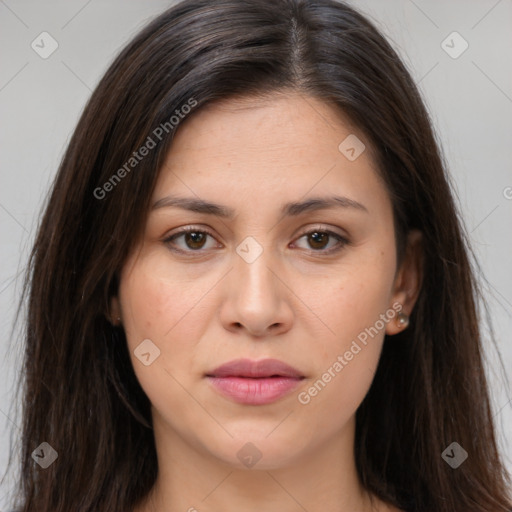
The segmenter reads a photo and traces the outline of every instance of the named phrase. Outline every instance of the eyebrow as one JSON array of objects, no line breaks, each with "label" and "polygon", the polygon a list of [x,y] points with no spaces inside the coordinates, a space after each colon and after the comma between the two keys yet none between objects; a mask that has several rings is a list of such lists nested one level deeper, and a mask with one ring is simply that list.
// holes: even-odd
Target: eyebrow
[{"label": "eyebrow", "polygon": [[[297,216],[303,213],[332,208],[350,208],[362,211],[368,213],[368,209],[361,203],[346,197],[334,195],[327,197],[312,197],[300,202],[291,202],[285,203],[281,209],[281,214],[285,216]],[[198,213],[215,215],[223,218],[230,219],[234,218],[236,213],[234,209],[198,198],[189,197],[167,196],[156,201],[152,206],[152,210],[168,207],[176,207]]]}]

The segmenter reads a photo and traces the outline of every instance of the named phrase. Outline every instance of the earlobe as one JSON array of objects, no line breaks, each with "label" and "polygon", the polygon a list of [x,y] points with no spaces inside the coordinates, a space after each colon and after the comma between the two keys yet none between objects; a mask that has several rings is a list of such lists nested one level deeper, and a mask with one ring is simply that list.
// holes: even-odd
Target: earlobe
[{"label": "earlobe", "polygon": [[387,323],[386,326],[385,333],[388,335],[394,335],[404,330],[409,326],[410,320],[409,315],[401,310],[397,312],[397,313],[393,320]]},{"label": "earlobe", "polygon": [[396,276],[391,303],[400,305],[400,308],[394,320],[388,323],[386,327],[386,334],[391,335],[397,334],[407,328],[409,324],[409,319],[419,294],[423,276],[423,260],[422,233],[418,230],[413,230],[408,233],[405,254],[400,268]]},{"label": "earlobe", "polygon": [[121,316],[121,311],[120,307],[119,300],[116,296],[112,296],[110,300],[109,308],[109,312],[107,316],[108,319],[112,325],[117,326],[121,325],[122,321]]}]

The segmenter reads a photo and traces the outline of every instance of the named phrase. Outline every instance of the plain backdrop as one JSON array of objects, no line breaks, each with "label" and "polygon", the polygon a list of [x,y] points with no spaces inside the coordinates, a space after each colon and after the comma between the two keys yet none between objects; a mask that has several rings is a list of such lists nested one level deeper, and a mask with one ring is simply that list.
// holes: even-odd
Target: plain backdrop
[{"label": "plain backdrop", "polygon": [[[501,371],[498,352],[490,340],[488,328],[484,329],[494,411],[499,431],[501,451],[512,471],[512,404],[511,400],[512,354],[511,333],[512,327],[512,92],[512,0],[364,0],[350,2],[369,16],[385,33],[402,56],[423,93],[445,155],[467,231],[482,268],[481,275],[506,373]],[[0,74],[0,177],[0,240],[1,246],[0,291],[1,328],[0,347],[3,356],[0,365],[0,472],[5,472],[10,446],[18,440],[20,420],[14,396],[14,386],[21,364],[21,340],[12,327],[24,268],[44,198],[84,104],[107,67],[122,46],[152,18],[173,3],[161,0],[92,0],[30,1],[0,0],[0,44],[2,59]],[[0,510],[4,510],[12,485],[14,469],[12,465],[0,490]],[[44,60],[32,47],[43,36],[46,48],[59,44],[53,54]],[[47,32],[57,43],[52,43],[42,32]]]}]

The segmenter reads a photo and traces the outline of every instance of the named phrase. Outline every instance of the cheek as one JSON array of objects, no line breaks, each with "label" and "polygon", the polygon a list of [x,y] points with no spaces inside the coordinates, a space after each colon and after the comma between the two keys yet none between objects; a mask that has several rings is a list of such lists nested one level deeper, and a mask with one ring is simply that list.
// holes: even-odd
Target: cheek
[{"label": "cheek", "polygon": [[121,306],[123,313],[124,325],[129,344],[136,343],[138,339],[151,338],[158,344],[164,346],[180,332],[180,340],[186,344],[188,339],[192,341],[192,336],[184,334],[185,325],[189,327],[199,325],[191,320],[201,308],[200,299],[205,292],[208,284],[198,280],[191,280],[182,273],[177,273],[172,266],[166,264],[165,257],[150,254],[129,267],[122,277],[120,291]]},{"label": "cheek", "polygon": [[[178,407],[183,399],[183,390],[178,383],[186,382],[189,373],[194,371],[194,347],[201,334],[201,303],[197,303],[205,292],[200,282],[190,281],[185,275],[175,273],[169,265],[165,265],[165,258],[149,255],[144,258],[140,258],[133,264],[127,264],[121,278],[119,294],[125,333],[134,371],[137,379],[152,403],[156,408],[166,410]],[[136,354],[149,353],[150,364],[146,365]],[[149,345],[144,341],[144,353],[139,348],[144,339],[152,341]]]},{"label": "cheek", "polygon": [[312,436],[321,431],[323,437],[335,435],[342,425],[346,425],[354,415],[370,388],[378,365],[384,338],[384,324],[379,316],[387,311],[384,306],[386,293],[376,296],[374,287],[371,293],[368,289],[353,287],[354,294],[343,295],[341,291],[335,308],[329,309],[327,317],[336,333],[334,341],[331,336],[315,347],[313,359],[316,360],[315,373],[301,389],[297,398],[303,413],[304,420],[308,425]]},{"label": "cheek", "polygon": [[[314,295],[324,297],[323,303],[318,299],[312,309],[318,312],[324,322],[330,329],[331,335],[320,338],[315,346],[316,373],[303,389],[302,402],[308,414],[318,427],[335,429],[337,425],[344,424],[355,412],[364,398],[372,382],[379,360],[383,342],[386,323],[394,320],[395,313],[389,302],[392,290],[394,270],[394,252],[376,251],[368,251],[352,261],[347,260],[346,265],[330,283],[325,283]],[[326,415],[325,410],[331,411]]]},{"label": "cheek", "polygon": [[[368,247],[368,250],[358,252],[344,260],[342,264],[325,279],[317,284],[315,292],[308,295],[312,310],[317,312],[319,316],[329,328],[330,335],[324,338],[327,351],[342,350],[363,331],[374,326],[379,319],[391,307],[390,300],[392,295],[395,266],[394,253],[391,249],[389,253]],[[376,328],[382,331],[383,325],[379,321]]]},{"label": "cheek", "polygon": [[371,347],[361,347],[361,351],[353,356],[352,361],[347,361],[345,357],[343,363],[336,359],[338,355],[343,357],[344,351],[333,355],[329,365],[324,368],[308,386],[302,390],[298,398],[298,411],[297,418],[307,431],[311,443],[335,436],[351,421],[366,395],[371,385],[379,357],[381,340],[375,339]]},{"label": "cheek", "polygon": [[[119,293],[125,331],[132,364],[138,380],[152,402],[158,401],[160,395],[167,395],[166,401],[172,398],[172,393],[166,393],[162,390],[172,391],[179,396],[179,388],[174,389],[174,383],[186,381],[190,373],[198,371],[194,359],[196,353],[195,346],[202,336],[202,330],[207,321],[204,314],[204,303],[200,299],[208,290],[208,284],[200,280],[190,281],[182,272],[179,276],[169,265],[165,265],[165,258],[150,255],[144,259],[140,258],[123,273]],[[136,355],[142,353],[140,347],[143,340],[150,340],[151,364],[146,366]]]},{"label": "cheek", "polygon": [[170,307],[174,290],[164,285],[163,281],[150,272],[146,271],[144,267],[138,267],[123,280],[120,292],[124,326],[129,345],[137,344],[142,339],[148,338],[159,344],[164,332],[172,327],[175,316],[180,314],[179,308],[183,305],[182,301],[174,300],[175,307]]}]

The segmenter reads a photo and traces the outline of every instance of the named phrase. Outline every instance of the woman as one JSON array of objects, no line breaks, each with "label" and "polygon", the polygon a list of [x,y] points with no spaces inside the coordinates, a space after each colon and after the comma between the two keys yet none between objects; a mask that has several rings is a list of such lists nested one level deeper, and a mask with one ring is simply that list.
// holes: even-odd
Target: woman
[{"label": "woman", "polygon": [[395,52],[370,22],[345,4],[332,1],[186,0],[159,16],[122,51],[95,90],[79,122],[57,175],[34,247],[28,281],[22,469],[19,510],[26,511],[286,511],[505,511],[511,507],[507,476],[497,451],[476,311],[478,292],[468,258],[468,251],[430,122],[415,85]]}]

